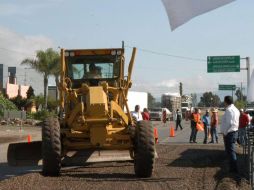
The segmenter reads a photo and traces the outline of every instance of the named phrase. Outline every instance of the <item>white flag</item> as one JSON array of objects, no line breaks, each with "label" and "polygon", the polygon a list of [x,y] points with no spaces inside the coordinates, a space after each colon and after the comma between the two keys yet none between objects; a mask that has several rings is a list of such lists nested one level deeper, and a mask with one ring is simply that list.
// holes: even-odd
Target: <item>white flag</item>
[{"label": "white flag", "polygon": [[254,102],[254,71],[253,69],[252,73],[249,86],[247,88],[247,101],[250,102]]},{"label": "white flag", "polygon": [[202,14],[217,8],[234,1],[235,0],[162,0],[168,15],[171,27],[171,30],[173,30],[179,26],[187,22],[194,17]]}]

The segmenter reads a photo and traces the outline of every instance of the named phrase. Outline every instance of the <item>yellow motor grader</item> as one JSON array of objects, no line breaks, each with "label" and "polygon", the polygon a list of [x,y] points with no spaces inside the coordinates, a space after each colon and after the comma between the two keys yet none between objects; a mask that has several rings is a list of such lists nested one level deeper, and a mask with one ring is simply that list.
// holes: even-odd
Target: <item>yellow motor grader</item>
[{"label": "yellow motor grader", "polygon": [[[55,176],[60,174],[61,165],[68,163],[73,162],[77,165],[76,161],[80,162],[93,161],[114,161],[121,160],[124,154],[128,153],[128,158],[134,159],[134,168],[136,176],[141,177],[149,177],[152,175],[155,156],[155,144],[152,124],[148,121],[136,121],[131,115],[127,99],[128,91],[132,84],[131,79],[132,72],[136,51],[134,47],[128,68],[128,74],[126,77],[124,71],[125,65],[124,48],[112,48],[110,49],[61,49],[61,76],[59,89],[60,93],[60,111],[59,118],[50,118],[46,119],[42,128],[41,156],[42,156],[42,171],[44,175]],[[8,155],[8,159],[13,160],[12,156],[16,155],[10,151]]]}]

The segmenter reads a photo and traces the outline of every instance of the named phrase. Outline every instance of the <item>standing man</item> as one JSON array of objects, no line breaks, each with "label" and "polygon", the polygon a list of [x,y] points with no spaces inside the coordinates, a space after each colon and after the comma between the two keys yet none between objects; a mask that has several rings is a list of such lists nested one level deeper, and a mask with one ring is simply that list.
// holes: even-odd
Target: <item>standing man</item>
[{"label": "standing man", "polygon": [[203,144],[207,144],[207,140],[210,132],[210,121],[209,110],[206,110],[206,112],[204,116],[203,115],[202,119],[204,126],[204,139]]},{"label": "standing man", "polygon": [[245,145],[247,143],[246,140],[247,142],[246,131],[246,127],[248,126],[249,122],[249,118],[247,114],[243,112],[245,111],[242,109],[240,109],[239,127],[238,134],[239,136],[239,140],[241,145]]},{"label": "standing man", "polygon": [[185,112],[185,120],[188,121],[190,119],[191,115],[191,111],[188,107]]},{"label": "standing man", "polygon": [[143,120],[148,120],[149,121],[150,120],[150,116],[149,112],[147,108],[144,108],[143,111],[142,116]]},{"label": "standing man", "polygon": [[189,143],[197,143],[196,140],[197,130],[196,126],[198,122],[200,122],[201,117],[200,119],[200,117],[199,110],[200,109],[196,108],[194,109],[194,113],[192,113],[191,118],[191,132],[190,139]]},{"label": "standing man", "polygon": [[135,106],[135,111],[132,112],[132,117],[135,118],[136,121],[140,121],[143,120],[142,115],[140,111],[140,106],[138,105]]},{"label": "standing man", "polygon": [[212,108],[211,124],[211,138],[212,138],[210,142],[208,143],[214,143],[214,141],[215,139],[217,144],[218,142],[218,135],[217,131],[218,125],[218,112],[216,108]]},{"label": "standing man", "polygon": [[177,109],[176,114],[176,129],[175,129],[177,132],[178,126],[182,129],[181,130],[183,129],[181,125],[182,115],[180,111],[178,110],[180,109]]},{"label": "standing man", "polygon": [[235,143],[237,138],[237,134],[239,123],[239,118],[240,114],[237,108],[234,106],[233,101],[231,96],[225,96],[224,101],[224,102],[226,109],[224,114],[222,118],[221,129],[221,131],[223,134],[225,149],[226,152],[228,156],[230,163],[230,172],[238,173],[237,162],[237,158],[235,148]]}]

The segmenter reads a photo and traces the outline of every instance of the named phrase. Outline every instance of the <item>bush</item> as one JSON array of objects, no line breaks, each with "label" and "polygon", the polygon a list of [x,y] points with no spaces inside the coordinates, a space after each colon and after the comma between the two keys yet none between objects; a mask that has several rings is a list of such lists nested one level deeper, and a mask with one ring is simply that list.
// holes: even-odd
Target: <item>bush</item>
[{"label": "bush", "polygon": [[19,110],[21,110],[21,109],[26,107],[27,101],[27,99],[25,98],[21,98],[23,97],[19,95],[15,97],[10,99],[10,101],[14,103]]},{"label": "bush", "polygon": [[234,103],[237,108],[240,109],[244,109],[245,108],[247,103],[245,102],[247,101],[236,100],[238,101],[234,101],[236,102]]},{"label": "bush", "polygon": [[17,107],[10,101],[1,94],[0,95],[0,115],[3,116],[4,110],[17,110]]},{"label": "bush", "polygon": [[59,102],[57,100],[53,100],[49,98],[48,101],[47,109],[50,111],[56,111],[58,106],[59,106]]},{"label": "bush", "polygon": [[35,113],[31,114],[29,114],[28,118],[39,120],[40,120],[42,121],[51,116],[58,116],[53,112],[51,112],[44,110],[40,111],[39,111]]}]

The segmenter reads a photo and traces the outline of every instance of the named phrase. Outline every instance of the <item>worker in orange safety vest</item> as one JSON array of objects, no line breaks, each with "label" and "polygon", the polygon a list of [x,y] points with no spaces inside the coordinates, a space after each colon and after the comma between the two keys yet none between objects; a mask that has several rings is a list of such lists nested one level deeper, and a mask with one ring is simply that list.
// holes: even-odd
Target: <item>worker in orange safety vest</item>
[{"label": "worker in orange safety vest", "polygon": [[191,131],[190,138],[189,142],[192,143],[197,143],[196,141],[197,129],[196,127],[197,123],[201,122],[201,117],[199,111],[198,107],[197,109],[196,107],[194,110],[194,113],[192,113],[191,118]]}]

